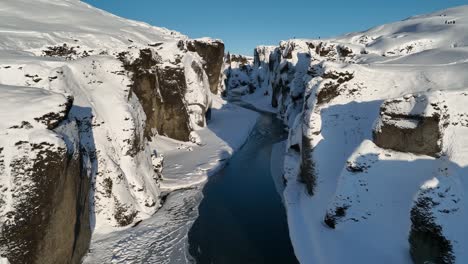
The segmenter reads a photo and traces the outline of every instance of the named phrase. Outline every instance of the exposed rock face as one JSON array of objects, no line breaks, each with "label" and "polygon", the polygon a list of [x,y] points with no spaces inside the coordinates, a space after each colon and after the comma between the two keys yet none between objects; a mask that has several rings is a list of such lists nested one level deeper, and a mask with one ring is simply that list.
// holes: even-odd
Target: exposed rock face
[{"label": "exposed rock face", "polygon": [[217,94],[219,89],[222,73],[223,63],[225,47],[223,42],[218,40],[196,39],[187,42],[187,50],[198,53],[203,60],[203,67],[209,79],[210,89],[213,94]]},{"label": "exposed rock face", "polygon": [[[403,152],[407,152],[435,156],[441,151],[441,138],[442,136],[440,127],[441,115],[439,110],[436,105],[429,107],[426,96],[417,95],[399,99],[392,99],[387,101],[382,104],[380,112],[380,117],[373,132],[374,141],[378,146]],[[428,111],[426,108],[433,109]]]},{"label": "exposed rock face", "polygon": [[312,157],[313,153],[313,150],[309,140],[306,138],[302,138],[302,145],[300,149],[301,153],[301,159],[299,177],[300,181],[305,184],[307,191],[309,195],[313,195],[315,190],[316,184],[315,165]]},{"label": "exposed rock face", "polygon": [[[0,206],[2,223],[0,237],[0,244],[1,256],[7,258],[12,263],[80,263],[81,259],[87,251],[91,235],[89,211],[89,197],[90,181],[84,168],[77,135],[78,129],[74,122],[58,126],[67,116],[73,100],[65,97],[60,103],[58,95],[29,88],[15,87],[16,91],[30,89],[28,95],[30,97],[36,93],[35,100],[50,98],[50,106],[41,108],[35,105],[36,111],[31,115],[40,117],[30,119],[29,115],[10,109],[10,115],[26,119],[20,123],[28,126],[13,126],[6,129],[9,133],[3,134],[5,130],[0,130],[3,135],[0,139],[2,153],[0,153],[0,173],[4,178],[1,183],[3,190]],[[30,98],[17,97],[15,100],[25,100],[29,102]],[[56,127],[56,133],[47,129]],[[9,91],[5,91],[4,96],[8,96]],[[56,106],[53,101],[58,101]]]},{"label": "exposed rock face", "polygon": [[[423,192],[417,200],[411,211],[411,220],[412,224],[409,239],[411,256],[415,264],[435,263],[446,264],[455,263],[455,257],[453,253],[453,247],[452,242],[445,237],[442,226],[436,223],[435,217],[432,213],[434,206],[437,206],[437,202]],[[431,191],[426,189],[426,193]]]},{"label": "exposed rock face", "polygon": [[242,95],[253,93],[257,87],[253,81],[251,74],[253,70],[252,58],[240,55],[232,54],[228,53],[225,58],[225,68],[224,72],[225,80],[225,94],[232,93]]},{"label": "exposed rock face", "polygon": [[[33,144],[25,143],[17,146],[24,149],[29,149],[29,153],[37,151],[37,159],[28,159],[29,155],[25,156],[20,156],[12,160],[11,171],[16,183],[20,186],[19,181],[29,181],[35,187],[22,190],[24,196],[19,200],[15,207],[15,211],[8,215],[3,227],[1,244],[6,247],[6,257],[13,263],[80,263],[82,258],[87,251],[91,235],[91,231],[89,223],[89,209],[88,196],[90,184],[87,176],[83,173],[80,153],[67,153],[66,149],[55,146],[50,146],[46,143]],[[21,172],[24,167],[31,167],[26,173]]]},{"label": "exposed rock face", "polygon": [[146,114],[145,137],[149,139],[157,133],[179,140],[188,141],[191,130],[189,117],[187,108],[183,100],[187,89],[184,72],[183,68],[175,67],[157,67],[158,61],[155,55],[151,49],[145,49],[140,51],[140,57],[131,63],[124,60],[124,65],[127,70],[133,72],[132,81],[132,90],[138,98]]},{"label": "exposed rock face", "polygon": [[[211,105],[211,92],[216,93],[219,87],[221,67],[219,61],[219,53],[224,51],[224,44],[219,41],[190,40],[186,43],[180,40],[178,52],[173,55],[171,64],[165,63],[156,50],[152,49],[141,49],[137,59],[128,58],[129,54],[124,52],[117,55],[123,63],[126,70],[132,73],[132,90],[140,102],[146,115],[145,136],[148,139],[157,134],[164,135],[178,140],[187,141],[191,140],[191,132],[197,127],[204,127],[206,123],[205,116]],[[196,56],[201,53],[203,60]]]},{"label": "exposed rock face", "polygon": [[156,126],[158,131],[161,131],[161,134],[166,135],[172,138],[180,140],[188,141],[191,130],[188,111],[184,105],[183,96],[185,93],[186,86],[183,69],[176,67],[173,68],[157,69],[157,77],[160,81],[159,84],[161,96],[161,100],[155,112],[156,118],[161,123]]}]

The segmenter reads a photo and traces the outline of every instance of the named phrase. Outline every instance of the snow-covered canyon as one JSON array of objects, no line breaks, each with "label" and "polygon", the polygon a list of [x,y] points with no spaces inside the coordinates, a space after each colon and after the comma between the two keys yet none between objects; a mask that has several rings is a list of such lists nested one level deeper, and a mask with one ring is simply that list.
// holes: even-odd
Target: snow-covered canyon
[{"label": "snow-covered canyon", "polygon": [[[277,114],[289,131],[287,141],[273,147],[267,144],[265,157],[273,155],[271,173],[281,178],[276,184],[286,210],[289,233],[296,258],[302,263],[462,263],[468,263],[468,234],[463,224],[467,219],[466,183],[468,147],[464,139],[468,132],[468,76],[468,6],[463,6],[424,15],[331,39],[297,39],[280,42],[278,46],[255,47],[254,57],[226,54],[223,41],[208,38],[192,39],[177,32],[118,17],[76,0],[3,0],[0,4],[0,143],[0,263],[192,263],[188,234],[197,219],[205,185],[210,176],[223,172],[234,180],[237,171],[222,170],[234,153],[242,147],[257,124],[261,114],[229,102],[227,98],[236,97],[264,111]],[[259,134],[269,132],[263,126]]]},{"label": "snow-covered canyon", "polygon": [[468,6],[462,6],[430,14],[418,16],[365,31],[325,40],[291,40],[282,42],[276,47],[256,47],[253,63],[248,58],[228,69],[232,77],[227,84],[233,92],[244,94],[244,99],[262,107],[277,107],[278,113],[290,128],[283,173],[286,184],[284,196],[291,236],[296,255],[301,263],[390,263],[467,263],[467,233],[461,225],[466,221],[467,201],[464,194],[467,187],[464,177],[467,173],[466,117],[468,42]]},{"label": "snow-covered canyon", "polygon": [[[209,144],[202,150],[212,157],[200,161],[209,164],[217,162],[219,153],[230,153],[245,140],[239,138],[253,126],[255,115],[244,114],[242,109],[227,105],[218,95],[225,46],[220,40],[204,39],[192,40],[180,33],[117,17],[76,0],[6,1],[0,3],[0,16],[3,22],[0,28],[0,93],[1,103],[0,161],[1,180],[0,215],[2,226],[0,243],[1,255],[12,263],[78,263],[88,250],[90,238],[127,229],[158,211],[169,191],[189,187],[205,180],[206,175],[200,165],[191,177],[178,173],[168,173],[165,180],[162,172],[164,146],[185,153]],[[206,118],[214,110],[224,119],[237,115],[247,130],[222,142],[206,129]]]}]

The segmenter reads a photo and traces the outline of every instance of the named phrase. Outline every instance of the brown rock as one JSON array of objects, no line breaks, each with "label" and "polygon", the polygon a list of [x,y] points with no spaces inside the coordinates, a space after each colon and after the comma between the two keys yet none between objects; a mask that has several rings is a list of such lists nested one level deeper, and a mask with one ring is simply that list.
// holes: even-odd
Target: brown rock
[{"label": "brown rock", "polygon": [[[183,99],[186,91],[186,83],[184,70],[178,66],[161,68],[157,66],[158,61],[153,55],[153,51],[149,49],[144,49],[140,51],[140,58],[131,63],[124,61],[124,66],[128,71],[133,72],[133,83],[131,87],[133,92],[138,98],[147,117],[144,135],[149,139],[157,133],[179,140],[188,141],[191,130],[189,117],[186,106]],[[141,139],[137,139],[135,143],[135,154],[142,143]]]},{"label": "brown rock", "polygon": [[210,89],[212,93],[217,94],[220,83],[223,63],[225,46],[223,42],[216,40],[212,41],[204,40],[191,40],[187,42],[187,50],[198,53],[204,60],[203,67],[208,77],[210,85]]},{"label": "brown rock", "polygon": [[[440,138],[442,137],[439,124],[440,122],[440,115],[434,112],[430,117],[422,113],[416,113],[417,111],[410,113],[395,113],[390,109],[398,108],[398,104],[404,104],[406,100],[397,99],[385,101],[381,108],[381,113],[377,125],[373,131],[373,140],[375,144],[382,148],[392,149],[398,151],[433,156],[437,156],[441,152]],[[424,103],[424,99],[417,99],[419,100],[415,106],[422,109],[426,108],[418,105]]]},{"label": "brown rock", "polygon": [[[88,177],[83,173],[81,157],[80,153],[69,153],[64,149],[45,142],[39,144],[24,142],[16,146],[25,150],[23,155],[14,157],[10,165],[12,177],[16,189],[11,191],[15,194],[14,210],[7,213],[7,219],[2,225],[2,232],[0,236],[0,245],[5,251],[4,256],[8,258],[11,263],[80,263],[81,259],[88,250],[91,233],[89,221],[89,210],[88,191],[90,187]],[[31,152],[37,152],[36,158],[30,159]]]}]

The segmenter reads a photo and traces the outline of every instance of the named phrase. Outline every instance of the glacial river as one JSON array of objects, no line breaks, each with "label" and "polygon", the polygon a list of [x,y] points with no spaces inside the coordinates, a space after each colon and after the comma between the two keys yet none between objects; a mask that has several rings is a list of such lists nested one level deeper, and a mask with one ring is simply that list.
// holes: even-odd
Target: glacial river
[{"label": "glacial river", "polygon": [[281,121],[272,114],[261,112],[261,115],[247,142],[231,159],[225,168],[210,178],[203,191],[204,197],[198,209],[200,214],[189,233],[189,245],[190,253],[195,259],[197,264],[276,264],[293,264],[297,263],[289,237],[285,210],[271,173],[271,157],[273,145],[286,139],[287,134]]}]

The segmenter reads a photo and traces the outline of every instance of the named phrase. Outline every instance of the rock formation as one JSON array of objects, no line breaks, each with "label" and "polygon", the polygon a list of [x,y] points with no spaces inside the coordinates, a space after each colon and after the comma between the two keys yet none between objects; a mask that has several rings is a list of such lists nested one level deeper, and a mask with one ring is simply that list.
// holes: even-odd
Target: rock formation
[{"label": "rock formation", "polygon": [[[0,172],[2,176],[1,214],[2,222],[0,237],[0,247],[3,256],[9,259],[10,263],[80,263],[81,258],[87,251],[91,234],[89,198],[90,180],[84,167],[83,156],[80,149],[76,123],[66,121],[73,102],[72,98],[66,98],[61,95],[26,87],[0,87],[2,98],[13,100],[3,105],[0,112],[8,113],[9,118],[4,117],[1,132]],[[37,103],[21,109],[10,107],[14,104],[28,104],[32,101]]]},{"label": "rock formation", "polygon": [[[57,5],[51,1],[31,3],[25,8],[22,2],[8,0],[0,4],[16,14],[9,25],[11,32],[22,31],[29,32],[21,35],[7,33],[0,38],[1,55],[14,59],[0,63],[0,180],[0,217],[3,223],[0,233],[0,257],[8,259],[12,263],[79,263],[88,249],[91,233],[102,228],[109,230],[130,225],[153,215],[161,206],[160,189],[162,158],[151,143],[156,136],[166,136],[178,140],[200,143],[197,130],[205,126],[212,102],[211,96],[221,90],[221,75],[225,44],[218,40],[203,39],[191,40],[177,32],[119,18],[79,1],[67,1],[67,5]],[[54,22],[47,18],[51,11],[58,15]],[[78,26],[70,21],[82,21]]]},{"label": "rock formation", "polygon": [[[408,263],[410,254],[414,263],[465,263],[468,259],[464,251],[468,242],[465,230],[461,227],[468,209],[463,194],[467,187],[462,177],[467,173],[466,145],[463,139],[467,132],[466,103],[468,80],[463,73],[467,66],[455,59],[467,54],[459,49],[445,49],[455,39],[464,43],[466,36],[456,33],[456,28],[440,27],[439,17],[452,16],[462,20],[467,11],[467,7],[459,7],[429,14],[327,40],[295,40],[283,41],[276,47],[257,47],[254,52],[253,68],[245,79],[250,81],[265,97],[243,95],[246,100],[260,99],[259,107],[268,98],[271,106],[277,108],[278,114],[289,128],[289,134],[284,165],[285,199],[291,236],[296,255],[301,262],[308,263],[320,262],[343,263],[351,259],[359,262],[374,263],[384,259],[393,263]],[[357,236],[361,237],[359,245],[351,243]],[[336,248],[343,250],[336,255]]]},{"label": "rock formation", "polygon": [[421,95],[413,96],[409,95],[401,99],[394,99],[384,102],[380,110],[380,117],[373,133],[374,142],[380,147],[399,151],[434,156],[441,152],[441,141],[442,137],[440,121],[442,115],[441,110],[437,104],[429,105],[425,96]]},{"label": "rock formation", "polygon": [[222,75],[224,52],[225,48],[223,42],[219,40],[203,39],[195,39],[187,42],[187,48],[189,51],[198,53],[203,60],[202,64],[205,71],[208,77],[210,85],[210,89],[213,94],[217,94],[219,89]]}]

